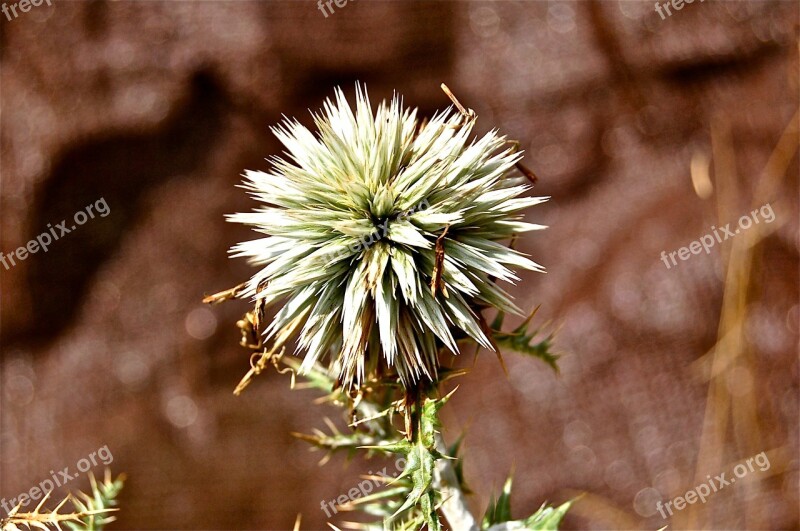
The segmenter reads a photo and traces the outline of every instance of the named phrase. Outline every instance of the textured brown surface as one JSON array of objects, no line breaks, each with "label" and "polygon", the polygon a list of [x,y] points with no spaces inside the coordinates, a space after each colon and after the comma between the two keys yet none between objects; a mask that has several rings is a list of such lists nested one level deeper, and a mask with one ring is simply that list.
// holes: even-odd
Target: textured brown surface
[{"label": "textured brown surface", "polygon": [[[588,493],[565,522],[567,528],[658,528],[665,525],[652,504],[682,494],[705,478],[762,451],[769,451],[772,468],[711,497],[690,520],[683,512],[670,528],[798,528],[798,166],[794,154],[779,190],[767,197],[777,214],[772,233],[757,245],[743,335],[717,352],[746,352],[745,361],[723,370],[721,394],[708,394],[706,353],[716,342],[724,291],[723,266],[730,247],[718,247],[668,270],[658,257],[708,233],[711,226],[732,221],[765,202],[755,192],[765,165],[798,108],[797,2],[694,2],[662,21],[649,2],[371,2],[359,0],[324,18],[313,2],[59,2],[34,8],[8,23],[1,15],[0,250],[8,252],[103,196],[112,214],[92,221],[9,271],[0,268],[1,354],[0,496],[11,497],[106,444],[114,455],[113,469],[129,474],[117,529],[288,529],[301,511],[305,529],[321,529],[326,521],[319,502],[345,492],[375,465],[336,459],[323,468],[290,431],[307,431],[335,412],[310,403],[313,392],[289,392],[286,378],[263,375],[238,399],[230,393],[248,365],[233,324],[244,309],[235,302],[208,310],[199,304],[203,293],[230,287],[252,273],[246,265],[226,260],[227,247],[252,235],[223,221],[223,214],[252,207],[236,184],[243,168],[264,169],[263,158],[281,149],[266,129],[284,114],[305,120],[338,83],[350,91],[356,79],[367,82],[374,102],[396,90],[426,115],[448,102],[437,86],[444,80],[478,115],[480,128],[495,127],[521,142],[541,180],[537,191],[554,199],[530,212],[530,220],[552,226],[519,244],[550,272],[526,275],[514,294],[525,308],[541,304],[540,318],[560,326],[561,375],[557,377],[540,362],[506,354],[511,376],[507,380],[492,355],[483,354],[446,411],[446,437],[451,440],[467,427],[465,468],[476,512],[515,467],[514,516],[529,514],[545,500],[560,502],[583,490]],[[712,137],[734,153],[735,178],[714,167],[716,190],[729,189],[734,199],[698,199],[688,172],[692,157],[712,154]],[[710,446],[702,426],[718,426],[727,418],[722,443]],[[732,403],[731,413],[709,414],[708,404]]]}]

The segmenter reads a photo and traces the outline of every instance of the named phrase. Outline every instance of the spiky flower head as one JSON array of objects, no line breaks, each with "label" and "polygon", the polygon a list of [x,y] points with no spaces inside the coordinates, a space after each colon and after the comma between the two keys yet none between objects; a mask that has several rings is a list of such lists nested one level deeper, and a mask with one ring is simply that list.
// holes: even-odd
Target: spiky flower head
[{"label": "spiky flower head", "polygon": [[246,171],[245,188],[264,205],[253,212],[231,215],[228,220],[249,225],[268,236],[236,245],[230,252],[262,267],[236,296],[254,298],[261,307],[285,301],[264,333],[266,341],[290,329],[299,329],[298,347],[305,354],[301,372],[326,359],[344,387],[357,389],[371,374],[397,374],[406,387],[425,379],[436,381],[439,349],[458,353],[457,340],[468,336],[486,349],[493,349],[481,312],[486,306],[519,314],[509,295],[494,282],[519,280],[508,266],[541,271],[542,267],[500,242],[543,226],[523,222],[521,210],[547,200],[542,197],[520,197],[531,188],[528,180],[512,171],[522,155],[493,130],[477,140],[471,137],[475,115],[450,108],[419,124],[416,110],[404,108],[399,97],[381,103],[374,114],[365,90],[357,86],[354,111],[339,88],[315,118],[316,135],[295,120],[287,120],[271,130],[287,149],[286,158],[271,157],[271,171]]}]

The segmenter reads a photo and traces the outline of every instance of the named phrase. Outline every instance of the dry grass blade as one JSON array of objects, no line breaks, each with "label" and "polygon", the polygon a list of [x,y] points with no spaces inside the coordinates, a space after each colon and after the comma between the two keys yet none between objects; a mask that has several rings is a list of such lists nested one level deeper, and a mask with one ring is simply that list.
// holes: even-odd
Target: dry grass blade
[{"label": "dry grass blade", "polygon": [[227,300],[235,298],[241,293],[246,286],[246,283],[242,283],[232,288],[207,296],[203,298],[202,302],[205,304],[218,304]]}]

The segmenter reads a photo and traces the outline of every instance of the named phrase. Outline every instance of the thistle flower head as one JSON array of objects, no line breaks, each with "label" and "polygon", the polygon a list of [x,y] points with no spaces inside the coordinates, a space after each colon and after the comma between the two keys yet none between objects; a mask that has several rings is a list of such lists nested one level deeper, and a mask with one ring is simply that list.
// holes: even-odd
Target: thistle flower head
[{"label": "thistle flower head", "polygon": [[468,336],[487,349],[493,346],[479,311],[487,306],[519,314],[509,295],[494,282],[519,280],[509,267],[541,271],[542,267],[500,242],[519,233],[544,227],[522,221],[521,210],[547,200],[541,197],[520,197],[531,187],[526,178],[511,173],[521,157],[495,130],[476,140],[470,136],[475,120],[450,108],[424,123],[396,97],[373,111],[365,91],[357,86],[355,110],[350,107],[341,89],[314,118],[317,134],[288,118],[272,131],[286,147],[286,158],[272,157],[270,172],[247,171],[245,186],[263,206],[253,212],[230,215],[229,220],[249,225],[268,236],[236,245],[231,253],[261,267],[237,296],[254,298],[262,307],[284,301],[271,324],[263,331],[267,340],[290,328],[298,328],[298,347],[304,354],[303,371],[326,359],[344,387],[356,388],[377,371],[398,375],[404,385],[437,378],[438,352],[443,348],[458,353],[457,339]]}]

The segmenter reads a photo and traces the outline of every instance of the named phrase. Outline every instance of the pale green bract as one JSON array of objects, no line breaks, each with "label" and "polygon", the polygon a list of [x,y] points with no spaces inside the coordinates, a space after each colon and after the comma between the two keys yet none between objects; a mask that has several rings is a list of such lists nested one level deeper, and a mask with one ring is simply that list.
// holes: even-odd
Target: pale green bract
[{"label": "pale green bract", "polygon": [[[514,151],[504,137],[492,131],[478,139],[470,139],[474,120],[450,108],[419,124],[415,110],[405,109],[397,96],[372,111],[365,89],[357,86],[355,112],[337,88],[334,101],[327,100],[321,113],[313,115],[318,134],[290,119],[271,129],[287,149],[286,158],[272,157],[272,171],[246,171],[245,188],[264,205],[253,212],[230,215],[228,220],[249,225],[269,236],[235,245],[230,252],[261,267],[237,296],[259,300],[266,306],[286,301],[264,333],[266,341],[298,320],[301,324],[298,345],[304,356],[301,372],[309,370],[316,361],[328,360],[340,383],[348,389],[360,387],[372,374],[397,374],[405,386],[437,378],[439,348],[458,353],[457,339],[466,335],[488,350],[493,348],[478,312],[485,306],[520,314],[508,294],[495,284],[495,279],[511,283],[519,279],[509,267],[543,271],[542,267],[500,242],[520,233],[545,227],[522,221],[522,209],[547,201],[547,197],[520,197],[531,188],[527,178],[511,174],[522,154]],[[440,289],[432,289],[438,242],[444,255]]]}]

